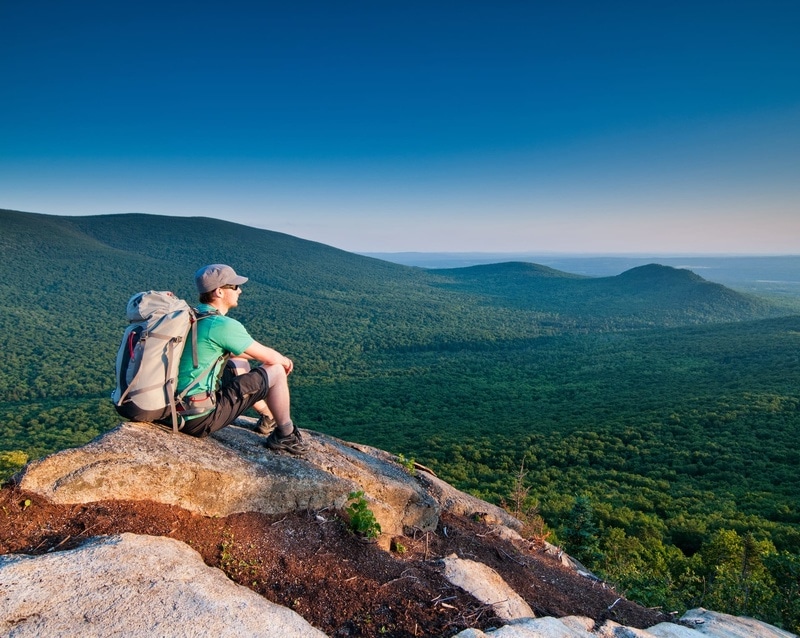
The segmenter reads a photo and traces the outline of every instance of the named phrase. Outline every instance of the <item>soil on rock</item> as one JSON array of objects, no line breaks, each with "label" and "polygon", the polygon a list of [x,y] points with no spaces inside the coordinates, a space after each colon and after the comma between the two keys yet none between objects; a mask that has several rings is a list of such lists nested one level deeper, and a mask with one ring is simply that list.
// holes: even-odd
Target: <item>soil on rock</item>
[{"label": "soil on rock", "polygon": [[610,586],[579,576],[531,542],[515,543],[500,539],[479,521],[445,515],[436,532],[418,532],[393,539],[393,552],[386,552],[351,535],[339,513],[332,511],[301,512],[279,517],[247,512],[222,518],[203,517],[177,507],[150,502],[110,501],[79,505],[57,505],[7,486],[0,490],[0,554],[18,553],[37,554],[72,549],[90,537],[127,532],[174,538],[193,547],[208,565],[222,569],[230,578],[276,603],[289,607],[327,635],[376,637],[451,636],[469,627],[485,630],[502,625],[490,608],[445,580],[440,559],[451,554],[482,562],[497,571],[528,603],[537,616],[587,615],[602,624],[606,619],[637,628],[645,628],[671,619],[657,610],[646,609],[621,597]]}]

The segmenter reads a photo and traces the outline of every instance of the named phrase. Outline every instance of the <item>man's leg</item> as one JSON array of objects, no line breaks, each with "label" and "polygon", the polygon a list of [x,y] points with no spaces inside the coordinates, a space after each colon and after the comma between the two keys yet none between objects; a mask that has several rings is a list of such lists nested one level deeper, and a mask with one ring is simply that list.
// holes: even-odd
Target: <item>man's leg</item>
[{"label": "man's leg", "polygon": [[217,404],[214,412],[195,421],[187,421],[184,432],[191,435],[203,437],[219,430],[228,425],[259,401],[266,400],[278,421],[278,425],[267,438],[265,445],[275,452],[287,452],[297,455],[304,455],[310,449],[291,420],[288,382],[286,373],[281,365],[259,367],[246,374],[235,377],[230,384],[221,387],[217,394]]},{"label": "man's leg", "polygon": [[278,364],[266,367],[267,374],[269,381],[269,390],[266,399],[266,403],[276,422],[279,436],[286,436],[292,433],[293,429],[293,423],[291,418],[290,401],[290,395],[287,376],[284,368]]},{"label": "man's leg", "polygon": [[[246,401],[248,406],[258,410],[260,406],[269,411],[275,420],[281,436],[291,434],[293,427],[291,418],[289,386],[285,369],[279,364],[257,368],[255,372],[259,373],[262,377],[251,377],[252,372],[248,363],[241,359],[231,358],[226,366],[220,390],[217,411],[228,415],[235,414],[235,419],[244,411],[233,408],[228,404],[240,404]],[[258,391],[258,399],[253,403],[247,399]],[[255,378],[260,378],[260,387],[256,390],[254,383]],[[263,387],[263,376],[267,379],[266,388]]]},{"label": "man's leg", "polygon": [[266,399],[268,405],[275,417],[277,423],[276,427],[268,437],[265,444],[269,449],[278,452],[287,452],[297,455],[303,455],[309,450],[308,444],[303,440],[299,430],[292,423],[290,408],[290,396],[286,371],[281,365],[277,364],[267,367],[267,374],[269,381],[269,389]]},{"label": "man's leg", "polygon": [[183,431],[188,434],[203,437],[215,432],[232,423],[240,416],[258,402],[265,400],[269,391],[269,381],[266,369],[257,368],[243,375],[234,376],[230,382],[220,387],[216,395],[216,407],[213,412],[206,416],[186,421]]},{"label": "man's leg", "polygon": [[[226,362],[221,379],[221,386],[223,387],[230,384],[235,377],[248,373],[252,369],[250,363],[247,359],[239,357],[232,357]],[[252,407],[260,416],[256,429],[264,434],[268,434],[275,425],[276,421],[265,400],[259,400]]]}]

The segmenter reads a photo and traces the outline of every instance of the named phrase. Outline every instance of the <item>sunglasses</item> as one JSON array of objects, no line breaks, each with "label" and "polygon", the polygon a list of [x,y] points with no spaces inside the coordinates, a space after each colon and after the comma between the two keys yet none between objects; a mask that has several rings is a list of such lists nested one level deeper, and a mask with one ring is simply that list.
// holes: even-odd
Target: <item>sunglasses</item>
[{"label": "sunglasses", "polygon": [[240,286],[238,285],[233,285],[227,284],[229,285],[224,285],[219,288],[226,289],[234,290],[235,291],[240,289]]}]

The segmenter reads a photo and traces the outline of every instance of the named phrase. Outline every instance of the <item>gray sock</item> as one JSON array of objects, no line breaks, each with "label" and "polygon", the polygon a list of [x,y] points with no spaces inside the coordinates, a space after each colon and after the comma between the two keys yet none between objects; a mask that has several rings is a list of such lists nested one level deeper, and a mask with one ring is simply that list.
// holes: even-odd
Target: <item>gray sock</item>
[{"label": "gray sock", "polygon": [[280,437],[285,437],[290,435],[294,430],[294,425],[291,419],[287,423],[278,425],[277,428],[277,432]]}]

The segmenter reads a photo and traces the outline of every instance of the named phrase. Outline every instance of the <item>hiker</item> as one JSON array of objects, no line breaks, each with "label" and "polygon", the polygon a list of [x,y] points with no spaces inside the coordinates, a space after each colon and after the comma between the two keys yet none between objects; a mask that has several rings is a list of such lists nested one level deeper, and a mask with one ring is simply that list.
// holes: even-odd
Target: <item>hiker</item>
[{"label": "hiker", "polygon": [[[270,422],[274,420],[275,426],[267,438],[265,445],[275,451],[284,451],[297,455],[303,455],[309,448],[290,417],[290,396],[287,377],[293,370],[293,362],[282,354],[254,340],[240,322],[227,316],[229,310],[236,307],[242,291],[241,286],[249,279],[238,275],[229,265],[213,264],[199,269],[195,274],[195,283],[200,296],[197,311],[208,316],[197,322],[197,363],[193,361],[192,348],[185,348],[180,361],[177,386],[178,395],[200,376],[206,374],[188,393],[179,411],[190,412],[182,417],[185,422],[182,432],[198,437],[204,437],[228,425],[251,407],[261,414],[256,430],[266,434],[269,430]],[[248,360],[259,361],[262,365],[249,370]],[[222,374],[223,361],[229,358],[226,374]],[[216,359],[218,364],[206,372]]]}]

